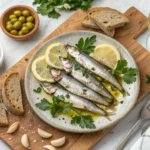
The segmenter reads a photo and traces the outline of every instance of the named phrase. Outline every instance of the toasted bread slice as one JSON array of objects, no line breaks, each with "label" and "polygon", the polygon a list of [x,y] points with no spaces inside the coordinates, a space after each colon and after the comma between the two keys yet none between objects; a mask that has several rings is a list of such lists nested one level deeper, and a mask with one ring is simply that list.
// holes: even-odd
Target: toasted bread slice
[{"label": "toasted bread slice", "polygon": [[14,114],[17,115],[22,115],[24,112],[23,104],[22,100],[22,96],[21,89],[20,80],[19,73],[15,72],[15,73],[10,74],[5,81],[2,88],[2,97],[5,105],[8,110],[9,111]]},{"label": "toasted bread slice", "polygon": [[128,18],[125,15],[114,9],[106,7],[101,7],[103,8],[96,8],[90,9],[89,14],[88,12],[88,17],[92,20],[99,26],[100,26],[101,29],[102,27],[108,30],[112,30],[112,29],[124,26],[125,24],[129,22]]},{"label": "toasted bread slice", "polygon": [[0,93],[0,126],[7,126],[8,125],[8,121],[5,107],[2,100],[1,90]]},{"label": "toasted bread slice", "polygon": [[112,37],[113,37],[115,33],[115,29],[109,30],[107,30],[103,28],[101,28],[96,24],[87,16],[86,16],[82,22],[82,24],[83,26],[92,28],[97,29],[101,29],[108,35]]}]

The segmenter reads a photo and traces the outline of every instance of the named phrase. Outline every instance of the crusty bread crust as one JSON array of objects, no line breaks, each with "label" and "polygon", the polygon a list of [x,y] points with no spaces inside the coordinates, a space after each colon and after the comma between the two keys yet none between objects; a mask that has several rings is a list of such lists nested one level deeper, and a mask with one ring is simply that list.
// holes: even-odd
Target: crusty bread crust
[{"label": "crusty bread crust", "polygon": [[[110,30],[116,28],[121,27],[128,23],[129,23],[129,21],[127,17],[125,15],[118,11],[114,9],[107,7],[98,7],[94,8],[91,8],[88,13],[88,17],[94,21],[98,26],[100,26],[101,29],[102,27],[108,30]],[[96,15],[102,11],[111,11],[116,12],[125,19],[124,20],[122,23],[121,23],[111,26],[109,24],[105,24],[100,21],[96,19]]]},{"label": "crusty bread crust", "polygon": [[[9,98],[9,94],[7,92],[8,89],[6,89],[6,85],[7,85],[9,81],[10,83],[10,79],[11,81],[13,76],[19,77],[19,73],[17,72],[14,73],[10,74],[6,79],[2,87],[2,96],[4,103],[5,107],[6,105],[7,110],[16,115],[23,115],[24,113],[24,111],[22,101],[21,102],[21,107],[19,109],[15,108],[17,106],[13,106],[10,99]],[[21,99],[22,99],[22,95],[20,92]],[[21,92],[21,86],[19,85],[17,86],[20,86],[20,90]]]},{"label": "crusty bread crust", "polygon": [[1,89],[0,91],[0,126],[7,126],[9,124],[8,121],[6,111],[6,109],[3,103],[1,92]]}]

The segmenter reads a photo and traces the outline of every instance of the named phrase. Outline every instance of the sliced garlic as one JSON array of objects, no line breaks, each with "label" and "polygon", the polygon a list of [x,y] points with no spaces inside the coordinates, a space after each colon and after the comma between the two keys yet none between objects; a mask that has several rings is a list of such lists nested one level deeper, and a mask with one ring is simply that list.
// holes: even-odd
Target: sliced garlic
[{"label": "sliced garlic", "polygon": [[63,137],[55,140],[52,140],[51,143],[52,145],[57,147],[61,146],[65,143],[66,139],[67,138]]},{"label": "sliced garlic", "polygon": [[27,134],[24,134],[21,139],[21,141],[22,145],[26,148],[29,148],[29,142]]},{"label": "sliced garlic", "polygon": [[19,123],[20,122],[16,122],[14,123],[8,128],[7,133],[9,134],[13,133],[18,129]]},{"label": "sliced garlic", "polygon": [[56,150],[53,146],[49,145],[47,145],[43,146],[43,147],[49,150]]},{"label": "sliced garlic", "polygon": [[39,128],[38,129],[38,134],[43,138],[49,138],[53,135]]}]

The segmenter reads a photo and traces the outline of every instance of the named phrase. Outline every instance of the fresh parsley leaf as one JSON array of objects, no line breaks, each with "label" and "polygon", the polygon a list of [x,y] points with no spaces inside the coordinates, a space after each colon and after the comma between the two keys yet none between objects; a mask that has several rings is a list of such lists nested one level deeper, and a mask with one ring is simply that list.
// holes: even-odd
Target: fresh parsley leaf
[{"label": "fresh parsley leaf", "polygon": [[39,88],[32,90],[36,93],[40,93],[42,91],[41,87],[37,87]]},{"label": "fresh parsley leaf", "polygon": [[80,69],[80,65],[77,63],[75,63],[74,68],[75,70],[79,70]]},{"label": "fresh parsley leaf", "polygon": [[96,35],[93,35],[93,36],[86,38],[84,42],[84,39],[82,38],[81,37],[76,45],[77,48],[82,52],[88,55],[93,52],[95,47],[94,44],[96,41]]},{"label": "fresh parsley leaf", "polygon": [[86,128],[95,129],[96,128],[94,124],[94,121],[91,115],[77,115],[79,116],[74,116],[71,121],[71,124],[78,125],[82,128]]},{"label": "fresh parsley leaf", "polygon": [[68,92],[66,95],[66,98],[70,98],[70,96]]},{"label": "fresh parsley leaf", "polygon": [[136,77],[138,70],[135,68],[128,68],[128,70],[127,68],[125,72],[122,73],[124,73],[122,79],[128,84],[130,84],[136,81]]},{"label": "fresh parsley leaf", "polygon": [[65,85],[65,88],[69,88],[70,86],[69,85]]},{"label": "fresh parsley leaf", "polygon": [[59,96],[55,97],[57,96],[53,96],[52,101],[53,99],[53,103],[51,104],[50,111],[53,117],[55,117],[56,113],[62,113],[66,114],[69,113],[72,107],[72,104],[70,103],[65,103],[63,102],[64,98],[64,96],[63,95]]},{"label": "fresh parsley leaf", "polygon": [[127,82],[125,83],[130,84],[136,81],[136,76],[138,72],[138,69],[136,68],[128,68],[127,65],[127,61],[123,59],[121,60],[119,60],[117,64],[117,66],[115,70],[111,70],[110,72],[114,75],[122,78],[124,82]]},{"label": "fresh parsley leaf", "polygon": [[91,6],[91,4],[93,0],[34,0],[33,5],[38,4],[37,11],[39,13],[43,15],[46,15],[51,18],[58,18],[60,15],[56,9],[58,10],[59,9],[76,10],[79,8],[80,8],[84,10],[88,10]]},{"label": "fresh parsley leaf", "polygon": [[84,67],[82,71],[83,77],[84,75],[87,79],[88,78],[90,73],[91,73],[91,71],[85,68]]},{"label": "fresh parsley leaf", "polygon": [[60,17],[60,13],[56,12],[56,10],[54,8],[53,11],[49,12],[48,15],[49,18],[53,18],[56,19]]},{"label": "fresh parsley leaf", "polygon": [[148,75],[146,75],[147,81],[146,83],[150,83],[150,75],[146,74]]},{"label": "fresh parsley leaf", "polygon": [[40,103],[37,103],[36,106],[40,109],[44,111],[49,110],[51,105],[51,103],[49,103],[47,99],[43,98]]},{"label": "fresh parsley leaf", "polygon": [[121,104],[125,103],[123,102],[125,101],[120,101]]},{"label": "fresh parsley leaf", "polygon": [[72,108],[72,104],[71,103],[67,103],[63,105],[63,108],[62,113],[65,114],[69,114]]}]

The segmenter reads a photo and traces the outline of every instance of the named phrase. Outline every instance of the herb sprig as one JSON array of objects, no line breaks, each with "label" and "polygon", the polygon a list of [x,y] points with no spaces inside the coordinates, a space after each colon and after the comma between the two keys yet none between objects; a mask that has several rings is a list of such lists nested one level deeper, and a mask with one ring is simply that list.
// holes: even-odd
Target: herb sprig
[{"label": "herb sprig", "polygon": [[57,113],[68,114],[72,111],[71,110],[75,111],[78,114],[74,116],[71,121],[71,124],[78,125],[82,128],[88,128],[92,129],[96,128],[94,124],[94,121],[91,115],[83,115],[74,108],[72,107],[72,103],[65,103],[64,100],[66,96],[68,98],[71,96],[68,94],[67,93],[65,97],[64,97],[63,95],[59,96],[53,96],[52,99],[53,103],[48,102],[48,100],[44,98],[44,99],[41,100],[41,102],[36,104],[36,106],[40,109],[44,111],[50,111],[50,112],[53,117],[55,117]]},{"label": "herb sprig", "polygon": [[136,76],[138,72],[138,69],[136,68],[131,68],[127,67],[127,61],[124,59],[120,60],[119,60],[117,64],[117,66],[115,70],[114,70],[109,71],[114,75],[122,78],[124,82],[127,82],[125,83],[130,84],[136,81]]},{"label": "herb sprig", "polygon": [[42,15],[47,16],[50,18],[59,18],[61,16],[59,12],[55,10],[57,9],[61,9],[72,10],[70,11],[74,10],[78,10],[76,9],[80,8],[84,10],[88,10],[91,6],[91,4],[93,0],[34,0],[33,5],[38,4],[37,11],[38,13]]},{"label": "herb sprig", "polygon": [[83,38],[80,38],[77,44],[76,45],[77,48],[82,52],[88,55],[93,52],[95,47],[94,44],[96,41],[96,35],[92,35],[94,36],[89,37],[84,40]]},{"label": "herb sprig", "polygon": [[43,88],[39,87],[38,88],[33,90],[35,93],[41,93],[42,89]]}]

